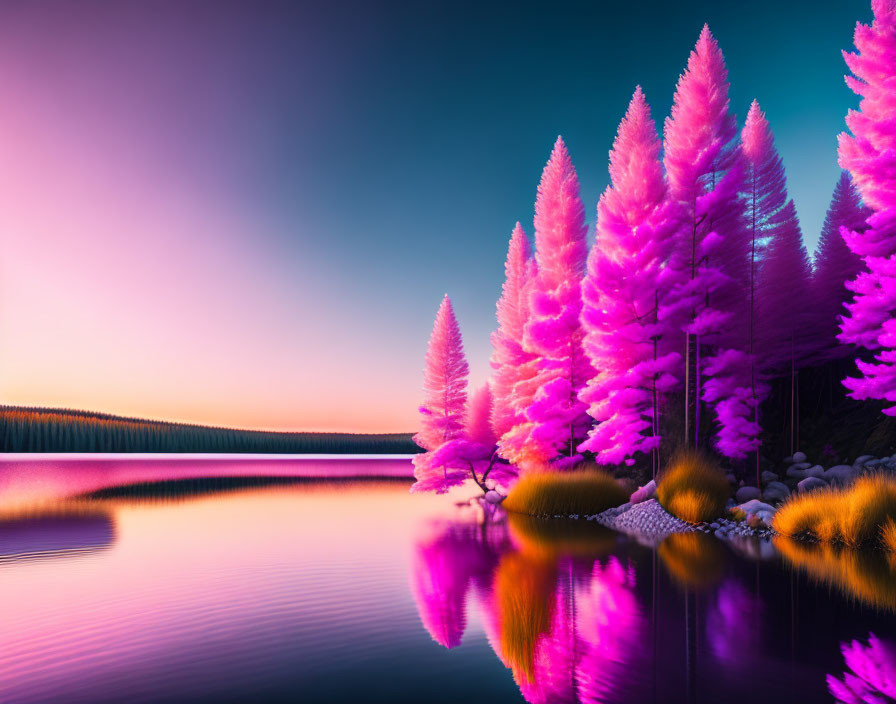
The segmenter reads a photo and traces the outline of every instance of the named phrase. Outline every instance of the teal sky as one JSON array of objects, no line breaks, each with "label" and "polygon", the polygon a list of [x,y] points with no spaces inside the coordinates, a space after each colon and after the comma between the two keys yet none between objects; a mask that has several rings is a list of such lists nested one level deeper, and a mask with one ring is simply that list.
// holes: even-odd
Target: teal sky
[{"label": "teal sky", "polygon": [[728,61],[733,109],[742,121],[753,98],[758,99],[774,130],[810,251],[814,247],[837,176],[836,137],[855,98],[844,85],[841,51],[850,47],[856,20],[870,20],[870,3],[860,0],[569,2],[218,1],[33,3],[14,1],[0,6],[0,90],[7,96],[0,114],[5,203],[0,209],[6,256],[0,275],[0,367],[18,370],[0,383],[0,397],[9,402],[68,406],[197,421],[263,427],[360,430],[413,428],[424,350],[436,309],[445,291],[455,301],[476,383],[484,381],[507,240],[517,219],[530,233],[536,185],[555,138],[562,133],[579,173],[590,223],[607,180],[607,153],[635,85],[642,85],[659,124],[669,111],[675,85],[704,22],[708,22]]}]

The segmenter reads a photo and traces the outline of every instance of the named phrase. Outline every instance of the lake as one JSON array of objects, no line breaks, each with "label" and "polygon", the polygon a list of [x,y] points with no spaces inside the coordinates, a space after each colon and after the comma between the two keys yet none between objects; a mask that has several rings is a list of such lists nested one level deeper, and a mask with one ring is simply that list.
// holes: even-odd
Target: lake
[{"label": "lake", "polygon": [[[892,701],[896,693],[896,571],[880,555],[843,553],[806,544],[745,542],[731,545],[703,535],[674,535],[657,545],[609,532],[585,521],[486,520],[473,509],[455,505],[474,494],[470,489],[443,496],[408,494],[410,465],[407,459],[164,459],[117,459],[3,461],[0,468],[0,702],[279,701],[330,702],[789,702]],[[344,478],[321,479],[330,470]]]}]

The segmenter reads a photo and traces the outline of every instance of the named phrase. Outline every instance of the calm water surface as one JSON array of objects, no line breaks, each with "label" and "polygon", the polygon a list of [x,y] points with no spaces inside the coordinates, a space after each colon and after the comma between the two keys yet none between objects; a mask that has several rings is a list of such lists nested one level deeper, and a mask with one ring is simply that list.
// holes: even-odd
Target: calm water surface
[{"label": "calm water surface", "polygon": [[333,471],[366,479],[292,479],[289,475],[322,473],[327,463],[243,462],[2,462],[0,470],[0,702],[188,701],[599,702],[886,702],[896,700],[896,571],[881,555],[844,553],[789,543],[727,545],[701,535],[673,536],[659,545],[643,544],[585,523],[487,519],[454,504],[471,495],[409,496],[406,461],[339,461]]}]

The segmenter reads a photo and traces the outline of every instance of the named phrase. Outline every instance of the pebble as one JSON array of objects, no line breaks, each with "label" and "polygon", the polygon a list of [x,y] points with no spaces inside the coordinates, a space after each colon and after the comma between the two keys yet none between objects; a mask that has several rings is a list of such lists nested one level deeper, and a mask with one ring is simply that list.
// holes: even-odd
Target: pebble
[{"label": "pebble", "polygon": [[806,462],[807,458],[804,452],[798,451],[793,454],[792,459],[795,463],[801,463]]}]

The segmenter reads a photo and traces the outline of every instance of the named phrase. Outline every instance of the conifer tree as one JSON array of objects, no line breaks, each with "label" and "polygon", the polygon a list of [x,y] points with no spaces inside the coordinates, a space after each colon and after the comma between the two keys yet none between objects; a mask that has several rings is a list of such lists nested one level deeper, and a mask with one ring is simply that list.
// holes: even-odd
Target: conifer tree
[{"label": "conifer tree", "polygon": [[[852,397],[858,399],[877,399],[892,403],[896,402],[896,254],[896,94],[893,87],[896,82],[896,3],[892,0],[871,0],[874,19],[871,26],[858,24],[854,34],[855,53],[844,53],[844,58],[853,75],[846,78],[847,85],[862,98],[858,111],[851,110],[845,119],[852,134],[842,133],[839,139],[839,159],[841,167],[849,170],[865,204],[873,211],[862,231],[843,231],[844,238],[852,251],[863,259],[865,269],[848,286],[855,294],[854,301],[846,305],[848,312],[842,322],[841,341],[858,345],[874,352],[874,361],[856,360],[861,377],[847,377],[844,382]],[[890,405],[882,412],[891,416],[896,415],[896,407]]]},{"label": "conifer tree", "polygon": [[529,312],[529,295],[535,272],[535,264],[530,252],[529,240],[518,222],[512,233],[505,264],[505,279],[496,312],[498,327],[491,335],[493,350],[491,358],[493,405],[492,425],[501,449],[502,443],[501,437],[525,421],[525,408],[529,405],[533,393],[528,382],[533,375],[533,354],[526,350],[523,343],[524,330]]},{"label": "conifer tree", "polygon": [[586,406],[578,398],[578,392],[593,375],[593,370],[582,348],[583,332],[580,319],[582,305],[581,286],[587,254],[585,216],[576,173],[563,140],[558,137],[539,184],[535,209],[535,236],[537,273],[529,296],[530,311],[524,329],[524,348],[535,356],[532,384],[535,391],[531,404],[525,410],[526,422],[517,426],[503,437],[503,450],[508,458],[522,468],[550,463],[559,468],[569,466],[581,460],[576,448],[585,438],[591,426]]},{"label": "conifer tree", "polygon": [[814,257],[814,269],[812,285],[812,306],[811,347],[808,351],[811,361],[823,361],[842,358],[850,354],[850,346],[841,343],[838,339],[840,317],[846,312],[845,305],[852,298],[852,294],[846,287],[846,283],[855,279],[862,269],[862,260],[849,249],[841,233],[841,228],[854,232],[863,231],[871,211],[862,204],[860,196],[847,171],[843,171],[834,190],[831,203],[828,209]]},{"label": "conifer tree", "polygon": [[654,471],[658,464],[660,397],[677,384],[676,374],[682,356],[677,352],[665,352],[662,343],[675,333],[670,321],[669,294],[678,273],[667,264],[675,246],[680,226],[677,205],[669,200],[660,157],[661,145],[642,90],[638,87],[620,124],[610,157],[611,184],[599,200],[596,241],[589,255],[583,287],[582,323],[586,333],[584,349],[597,373],[580,393],[578,398],[589,405],[589,413],[598,423],[579,449],[594,452],[599,463],[616,464],[638,452],[651,453]]},{"label": "conifer tree", "polygon": [[[752,416],[748,332],[747,290],[750,269],[749,244],[740,195],[743,173],[735,119],[729,110],[727,71],[723,56],[708,27],[704,27],[677,85],[672,110],[665,124],[665,163],[671,196],[679,202],[685,216],[675,267],[684,269],[688,280],[679,287],[678,297],[685,309],[685,439],[693,434],[693,444],[699,446],[701,398],[715,407],[719,431],[716,444],[721,453],[739,459],[755,444],[749,440],[757,434],[748,419]],[[701,389],[702,375],[707,377],[705,388]]]}]

